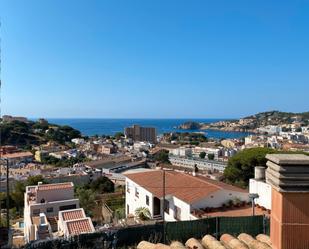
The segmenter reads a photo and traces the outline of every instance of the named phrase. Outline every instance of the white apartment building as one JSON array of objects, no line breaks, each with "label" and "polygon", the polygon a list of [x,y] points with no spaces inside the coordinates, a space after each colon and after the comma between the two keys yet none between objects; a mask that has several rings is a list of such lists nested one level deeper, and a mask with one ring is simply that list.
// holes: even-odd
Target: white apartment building
[{"label": "white apartment building", "polygon": [[[26,243],[35,240],[40,240],[62,236],[63,236],[63,231],[58,231],[58,216],[61,211],[70,210],[79,208],[79,200],[74,197],[74,186],[72,182],[64,182],[66,183],[44,184],[40,184],[33,186],[27,186],[26,189],[24,201],[25,202],[24,209],[24,236]],[[87,225],[88,230],[83,227],[87,226],[82,221],[81,225],[77,226],[79,233],[75,230],[68,230],[68,236],[82,233],[89,233],[94,231],[91,220],[87,219],[91,224]]]},{"label": "white apartment building", "polygon": [[190,148],[184,147],[181,147],[173,149],[170,151],[171,155],[183,157],[191,156],[192,154],[192,149]]},{"label": "white apartment building", "polygon": [[164,212],[166,222],[167,221],[186,220],[193,220],[198,218],[191,213],[198,209],[208,207],[219,207],[231,199],[237,198],[243,201],[248,201],[248,193],[247,191],[221,182],[198,176],[194,176],[187,174],[174,171],[165,171],[165,203],[163,206],[163,171],[159,170],[152,170],[152,171],[136,173],[130,173],[126,174],[126,215],[130,216],[135,214],[135,210],[140,207],[147,207],[151,214],[152,218],[161,218]]},{"label": "white apartment building", "polygon": [[217,171],[222,173],[226,167],[228,163],[220,161],[203,159],[197,158],[179,157],[170,155],[169,158],[169,162],[170,160],[171,164],[177,166],[192,169],[194,169],[195,165],[200,169],[205,170],[209,170],[212,172]]},{"label": "white apartment building", "polygon": [[282,130],[283,129],[279,126],[272,125],[268,125],[268,126],[258,128],[258,130],[257,128],[258,132],[262,133],[273,134],[280,134],[280,133]]},{"label": "white apartment building", "polygon": [[213,154],[214,155],[214,159],[217,160],[218,160],[219,157],[222,156],[222,148],[218,148],[202,147],[197,146],[193,148],[192,151],[193,156],[198,157],[199,157],[199,156],[201,152],[205,152],[206,154],[206,159],[209,154]]}]

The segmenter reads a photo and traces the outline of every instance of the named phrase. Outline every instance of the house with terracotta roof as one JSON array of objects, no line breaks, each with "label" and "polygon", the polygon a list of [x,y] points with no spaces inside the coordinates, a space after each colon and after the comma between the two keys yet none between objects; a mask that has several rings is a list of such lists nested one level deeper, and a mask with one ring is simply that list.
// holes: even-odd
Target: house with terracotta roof
[{"label": "house with terracotta roof", "polygon": [[83,208],[79,208],[77,209],[76,209],[61,211],[59,213],[58,227],[58,231],[62,232],[64,237],[68,239],[71,235],[72,236],[84,233],[91,233],[95,231],[94,227],[90,218],[86,216]]},{"label": "house with terracotta roof", "polygon": [[147,207],[151,214],[152,218],[161,218],[164,211],[165,221],[188,220],[193,220],[198,218],[193,213],[194,210],[209,207],[220,207],[229,200],[238,199],[241,201],[249,201],[248,191],[217,181],[204,177],[168,170],[164,172],[161,170],[153,170],[146,172],[126,174],[126,216],[134,215],[136,209],[140,207]]},{"label": "house with terracotta roof", "polygon": [[[83,209],[79,207],[79,199],[74,198],[74,184],[71,182],[63,182],[65,183],[44,184],[40,183],[34,186],[27,186],[26,189],[24,201],[24,237],[26,242],[36,240],[40,240],[62,236],[67,237],[81,233],[93,232],[94,229],[90,218],[87,218]],[[75,225],[69,225],[69,229],[67,222],[71,222],[73,224],[81,224],[74,228],[70,228]],[[81,222],[77,222],[79,219]]]}]

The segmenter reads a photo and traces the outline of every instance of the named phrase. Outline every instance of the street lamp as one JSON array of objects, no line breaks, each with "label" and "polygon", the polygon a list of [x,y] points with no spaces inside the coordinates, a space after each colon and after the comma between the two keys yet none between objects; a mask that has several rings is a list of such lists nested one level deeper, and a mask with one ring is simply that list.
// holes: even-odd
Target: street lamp
[{"label": "street lamp", "polygon": [[250,193],[249,196],[250,201],[251,199],[252,207],[252,216],[255,216],[255,199],[260,197],[259,196],[257,193]]}]

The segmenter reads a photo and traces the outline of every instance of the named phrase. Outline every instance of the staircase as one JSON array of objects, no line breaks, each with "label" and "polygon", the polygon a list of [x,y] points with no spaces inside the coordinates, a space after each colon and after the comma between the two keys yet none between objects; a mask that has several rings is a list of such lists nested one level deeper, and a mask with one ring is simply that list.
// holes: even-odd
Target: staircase
[{"label": "staircase", "polygon": [[58,231],[58,225],[57,218],[55,217],[48,217],[47,219],[51,227],[51,229],[53,233]]}]

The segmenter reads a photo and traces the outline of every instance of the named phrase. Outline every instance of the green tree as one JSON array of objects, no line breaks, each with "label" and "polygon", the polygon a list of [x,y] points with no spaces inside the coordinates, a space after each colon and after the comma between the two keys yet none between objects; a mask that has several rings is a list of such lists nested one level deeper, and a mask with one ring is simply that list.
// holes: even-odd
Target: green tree
[{"label": "green tree", "polygon": [[206,152],[200,152],[199,156],[202,160],[203,159],[206,157]]},{"label": "green tree", "polygon": [[114,183],[108,178],[104,176],[102,176],[90,183],[90,189],[91,189],[96,192],[101,194],[102,193],[107,193],[114,192],[115,188]]},{"label": "green tree", "polygon": [[214,160],[215,156],[214,154],[208,154],[207,156],[209,160]]},{"label": "green tree", "polygon": [[92,210],[95,205],[95,194],[91,189],[77,188],[76,195],[80,202],[80,206],[84,209],[87,214],[90,215],[92,214]]},{"label": "green tree", "polygon": [[37,182],[47,183],[47,182],[43,177],[42,175],[38,175],[34,176],[29,176],[25,183],[24,182],[18,181],[15,186],[14,191],[10,194],[11,198],[15,205],[17,209],[17,211],[21,211],[21,210],[24,205],[24,195],[26,186],[36,185],[39,183]]},{"label": "green tree", "polygon": [[18,181],[15,186],[14,190],[11,194],[11,197],[17,209],[18,210],[20,211],[24,205],[24,201],[25,185],[26,187],[25,183]]},{"label": "green tree", "polygon": [[250,149],[246,149],[238,153],[229,159],[228,164],[224,171],[224,176],[227,182],[237,185],[241,187],[248,187],[249,179],[254,177],[254,166],[266,166],[267,159],[265,158],[266,154],[276,153],[276,151],[272,149],[268,148],[252,148]]},{"label": "green tree", "polygon": [[170,163],[169,158],[169,154],[167,153],[170,153],[166,150],[162,150],[158,152],[155,157],[155,160],[161,163]]},{"label": "green tree", "polygon": [[122,137],[124,137],[124,134],[121,132],[116,132],[118,133],[115,133],[114,137],[116,137],[114,138],[118,140]]}]

